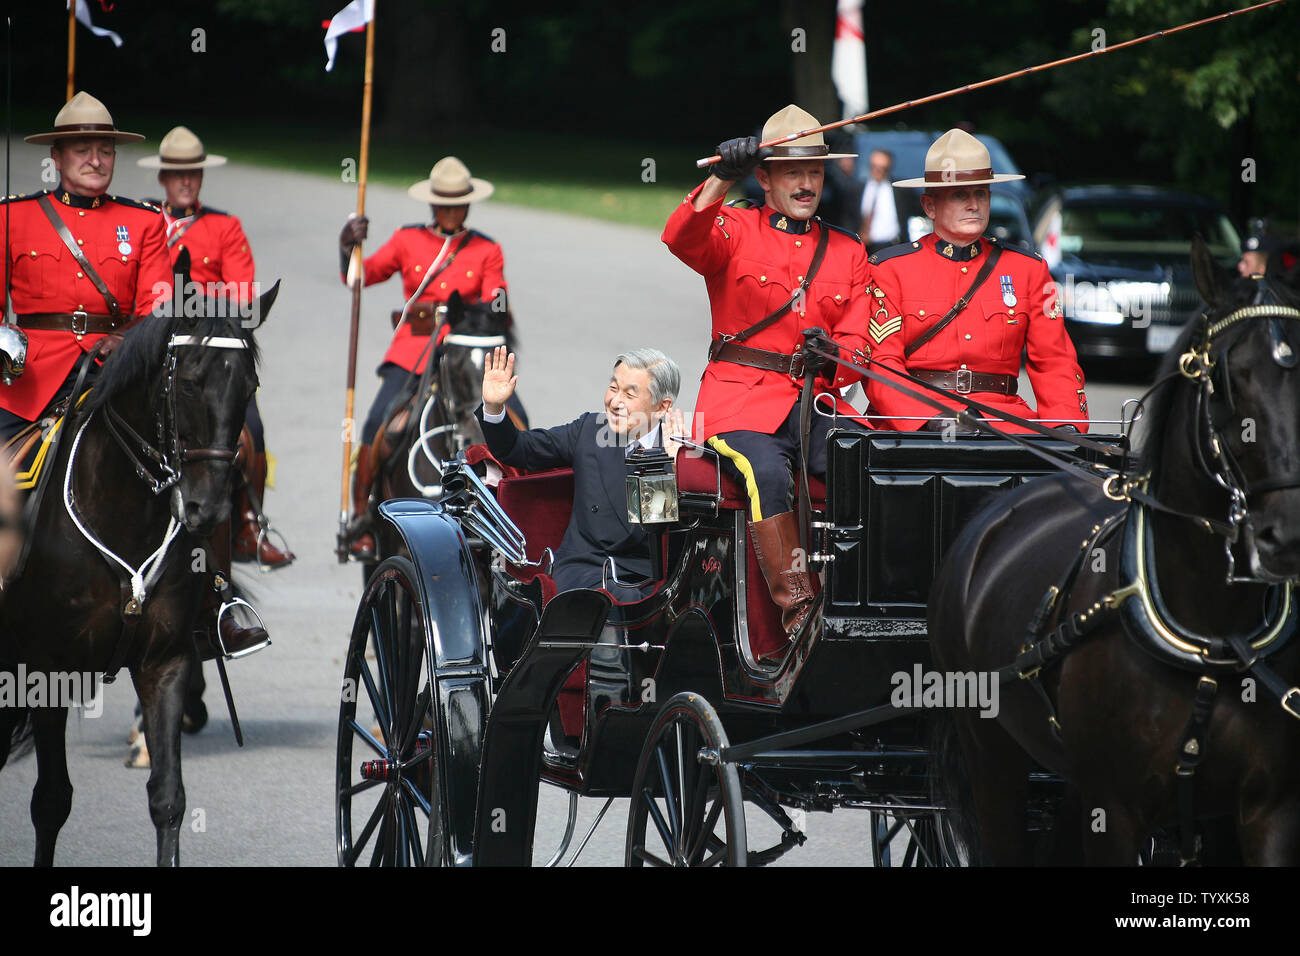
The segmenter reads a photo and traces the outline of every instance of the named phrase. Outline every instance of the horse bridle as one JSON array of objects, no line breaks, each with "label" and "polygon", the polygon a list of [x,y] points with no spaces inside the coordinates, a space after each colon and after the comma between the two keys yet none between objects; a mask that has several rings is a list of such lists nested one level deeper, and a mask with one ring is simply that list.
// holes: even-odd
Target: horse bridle
[{"label": "horse bridle", "polygon": [[1195,417],[1200,429],[1193,444],[1199,466],[1229,495],[1226,532],[1220,523],[1202,519],[1223,535],[1229,581],[1247,582],[1256,579],[1237,577],[1232,549],[1249,514],[1248,496],[1300,486],[1300,471],[1272,474],[1253,482],[1249,480],[1214,419],[1212,400],[1216,392],[1220,392],[1230,413],[1235,411],[1235,402],[1226,368],[1227,353],[1236,342],[1229,342],[1215,354],[1216,339],[1243,322],[1266,318],[1270,323],[1273,359],[1282,368],[1295,368],[1298,356],[1287,340],[1282,319],[1300,320],[1300,309],[1263,301],[1268,286],[1261,285],[1252,304],[1237,309],[1212,323],[1207,312],[1202,315],[1203,329],[1191,346],[1178,360],[1178,374],[1200,385],[1196,398],[1198,413]]},{"label": "horse bridle", "polygon": [[106,421],[110,433],[131,462],[140,477],[156,495],[180,481],[184,465],[199,461],[220,461],[233,462],[237,453],[237,441],[234,448],[182,448],[176,411],[175,382],[177,363],[177,348],[183,346],[248,350],[249,342],[243,338],[173,334],[169,339],[166,357],[161,374],[160,402],[154,402],[154,422],[157,438],[157,448],[141,436],[108,402],[105,406]]}]

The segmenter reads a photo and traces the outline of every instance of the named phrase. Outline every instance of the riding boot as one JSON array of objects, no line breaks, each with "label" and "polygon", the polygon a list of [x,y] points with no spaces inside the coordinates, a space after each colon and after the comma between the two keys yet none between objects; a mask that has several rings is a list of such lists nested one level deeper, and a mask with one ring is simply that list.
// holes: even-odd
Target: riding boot
[{"label": "riding boot", "polygon": [[363,444],[358,450],[356,468],[353,475],[352,491],[354,516],[348,530],[350,540],[348,546],[350,555],[358,561],[373,561],[377,554],[376,543],[372,531],[370,510],[371,488],[373,476],[370,462],[371,446]]},{"label": "riding boot", "polygon": [[[198,648],[201,659],[210,660],[222,653],[227,659],[245,655],[270,644],[269,636],[252,607],[235,596],[230,580],[230,560],[231,538],[230,525],[227,520],[213,531],[208,556],[211,562],[212,582],[206,593]],[[256,623],[249,621],[245,627],[234,616],[241,612],[247,619],[255,619]],[[220,613],[224,606],[227,613]]]},{"label": "riding boot", "polygon": [[235,561],[257,561],[263,569],[276,569],[289,564],[296,558],[292,551],[278,549],[264,532],[269,530],[269,523],[259,509],[264,499],[267,466],[265,452],[252,456],[250,480],[235,491],[232,505],[239,524],[239,529],[235,537],[232,556]]},{"label": "riding boot", "polygon": [[769,589],[772,599],[782,612],[782,626],[787,638],[792,638],[804,623],[812,609],[815,596],[800,545],[797,515],[792,511],[751,523],[750,527],[755,556]]}]

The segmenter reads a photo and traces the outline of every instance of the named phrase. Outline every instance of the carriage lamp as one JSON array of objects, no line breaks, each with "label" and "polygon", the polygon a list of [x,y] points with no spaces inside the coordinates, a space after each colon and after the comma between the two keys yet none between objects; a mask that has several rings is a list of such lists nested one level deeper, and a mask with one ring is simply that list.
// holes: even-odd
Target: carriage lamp
[{"label": "carriage lamp", "polygon": [[637,448],[627,458],[626,497],[629,523],[647,525],[672,523],[678,521],[678,489],[672,459],[660,448],[649,449]]}]

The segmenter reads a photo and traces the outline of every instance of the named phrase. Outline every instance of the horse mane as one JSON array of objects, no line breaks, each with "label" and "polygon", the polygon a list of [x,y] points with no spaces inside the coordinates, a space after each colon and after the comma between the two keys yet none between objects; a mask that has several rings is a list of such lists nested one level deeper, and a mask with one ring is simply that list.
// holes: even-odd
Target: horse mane
[{"label": "horse mane", "polygon": [[190,334],[204,337],[238,337],[248,342],[248,350],[255,366],[259,361],[260,353],[251,329],[244,327],[237,314],[232,317],[210,314],[198,317],[181,317],[150,315],[131,328],[105,362],[84,405],[87,414],[94,412],[128,389],[148,383],[160,368],[172,334]]},{"label": "horse mane", "polygon": [[460,300],[459,293],[454,293],[448,303],[449,314],[448,319],[453,333],[458,334],[483,336],[505,335],[508,350],[515,351],[517,342],[514,332],[514,323],[512,314],[509,310],[502,312],[493,310],[490,302],[468,304]]}]

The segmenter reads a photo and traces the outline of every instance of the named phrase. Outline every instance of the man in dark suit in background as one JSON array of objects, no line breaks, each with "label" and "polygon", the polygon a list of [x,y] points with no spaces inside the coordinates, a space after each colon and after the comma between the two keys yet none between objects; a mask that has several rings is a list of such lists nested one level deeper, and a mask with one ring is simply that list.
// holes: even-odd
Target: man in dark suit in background
[{"label": "man in dark suit in background", "polygon": [[[672,406],[680,385],[680,371],[676,363],[657,349],[633,349],[617,356],[604,399],[604,412],[588,412],[568,424],[548,429],[519,430],[505,415],[505,404],[515,390],[514,355],[499,346],[484,359],[483,404],[477,411],[488,448],[500,463],[530,471],[571,466],[574,472],[574,500],[570,520],[551,573],[558,590],[605,587],[622,600],[635,600],[651,591],[649,547],[645,532],[627,521],[625,457],[638,447],[661,447],[673,457],[679,444],[668,437],[688,435],[682,412]],[[621,589],[602,573],[607,558],[613,558],[618,580],[644,583]]]}]

